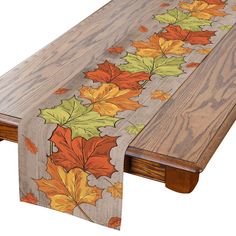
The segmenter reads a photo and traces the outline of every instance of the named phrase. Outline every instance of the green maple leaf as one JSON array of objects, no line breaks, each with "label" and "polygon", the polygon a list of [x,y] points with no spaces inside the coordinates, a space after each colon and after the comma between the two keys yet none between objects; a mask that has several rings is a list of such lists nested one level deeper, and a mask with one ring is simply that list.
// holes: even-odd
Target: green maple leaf
[{"label": "green maple leaf", "polygon": [[185,62],[183,57],[172,57],[168,58],[164,57],[158,57],[154,58],[150,57],[143,57],[141,56],[128,53],[124,58],[124,59],[129,63],[120,65],[119,68],[124,71],[133,72],[146,72],[152,74],[157,74],[163,77],[168,76],[178,76],[183,73],[181,66],[184,62]]},{"label": "green maple leaf", "polygon": [[102,116],[98,113],[92,110],[93,106],[86,106],[82,105],[80,100],[78,100],[75,96],[67,100],[63,100],[61,104],[51,109],[44,109],[40,110],[39,118],[40,117],[44,118],[47,124],[58,124],[61,126],[71,128],[72,132],[72,138],[80,136],[86,139],[89,139],[93,137],[98,137],[101,132],[99,129],[101,127],[110,126],[114,127],[116,122],[121,119],[108,116]]},{"label": "green maple leaf", "polygon": [[186,13],[176,8],[173,9],[169,10],[168,9],[167,13],[162,14],[153,16],[155,20],[157,20],[162,23],[165,23],[179,26],[183,29],[193,31],[199,31],[201,30],[201,26],[204,26],[211,25],[211,21],[203,19],[199,19],[196,17],[191,16],[191,13]]},{"label": "green maple leaf", "polygon": [[126,127],[125,129],[129,135],[130,134],[136,135],[140,133],[145,126],[144,124],[133,124],[133,125]]}]

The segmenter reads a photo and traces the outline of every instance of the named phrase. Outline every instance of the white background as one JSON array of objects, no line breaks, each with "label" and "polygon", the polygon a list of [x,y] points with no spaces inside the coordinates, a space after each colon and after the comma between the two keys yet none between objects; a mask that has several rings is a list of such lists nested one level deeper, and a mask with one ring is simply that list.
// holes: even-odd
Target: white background
[{"label": "white background", "polygon": [[[199,183],[193,193],[185,195],[173,192],[165,188],[163,184],[131,175],[125,174],[124,185],[123,219],[121,232],[90,223],[75,217],[29,204],[19,202],[18,195],[18,177],[17,144],[4,141],[0,143],[0,159],[1,163],[0,178],[0,235],[22,235],[26,236],[49,235],[94,235],[98,236],[117,235],[172,235],[177,236],[194,235],[236,235],[236,193],[235,188],[236,170],[236,125],[234,125],[218,149],[205,171],[201,174]],[[26,0],[8,0],[0,2],[0,74],[2,74],[56,38],[109,1],[107,0],[91,0],[85,1],[71,0],[50,1],[42,0],[38,1]]]}]

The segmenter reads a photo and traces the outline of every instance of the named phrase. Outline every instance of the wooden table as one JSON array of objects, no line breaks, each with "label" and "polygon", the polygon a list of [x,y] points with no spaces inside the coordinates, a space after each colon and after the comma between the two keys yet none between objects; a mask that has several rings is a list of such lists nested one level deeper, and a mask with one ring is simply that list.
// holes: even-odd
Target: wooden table
[{"label": "wooden table", "polygon": [[[126,172],[164,182],[167,188],[183,193],[189,193],[194,189],[198,181],[199,174],[205,167],[236,118],[236,85],[235,81],[236,73],[236,26],[230,32],[214,49],[204,61],[194,72],[167,103],[159,110],[151,121],[139,135],[132,142],[126,152],[125,165]],[[114,23],[112,29],[107,19],[112,17],[111,9],[116,8],[116,20],[122,15],[128,18],[132,27],[136,27],[137,23],[130,12],[142,10],[143,1],[136,1],[136,9],[128,9],[125,2],[113,1],[107,5],[59,38],[23,62],[1,77],[0,82],[0,139],[17,142],[17,128],[21,119],[30,107],[38,103],[49,96],[52,92],[61,87],[65,80],[70,81],[89,61],[91,56],[94,59],[104,51],[109,44],[115,40],[119,40],[124,36],[125,30],[122,26],[122,21]],[[101,44],[98,32],[102,32],[106,43]],[[83,57],[79,64],[76,59]],[[90,57],[84,56],[89,53]]]}]

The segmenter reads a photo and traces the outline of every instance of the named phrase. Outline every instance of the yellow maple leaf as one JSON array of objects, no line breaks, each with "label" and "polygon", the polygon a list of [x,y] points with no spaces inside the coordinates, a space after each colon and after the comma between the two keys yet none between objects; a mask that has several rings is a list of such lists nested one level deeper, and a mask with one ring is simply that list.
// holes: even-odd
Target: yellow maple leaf
[{"label": "yellow maple leaf", "polygon": [[235,11],[236,11],[236,5],[234,6],[232,6],[232,10]]},{"label": "yellow maple leaf", "polygon": [[197,50],[198,53],[207,55],[208,54],[213,50],[210,48],[206,48],[208,49],[201,49]]},{"label": "yellow maple leaf", "polygon": [[100,86],[101,87],[95,88],[87,87],[85,86],[80,89],[80,97],[85,98],[91,101],[93,106],[93,110],[101,114],[102,115],[115,116],[118,112],[126,110],[135,110],[141,107],[142,107],[142,105],[135,101],[130,100],[130,98],[132,98],[136,96],[140,96],[141,90],[120,89],[117,85],[110,83],[105,83]]},{"label": "yellow maple leaf", "polygon": [[187,10],[191,12],[192,16],[196,17],[200,19],[204,19],[208,20],[212,18],[212,17],[219,16],[224,17],[222,16],[228,15],[223,11],[222,10],[224,9],[224,5],[222,4],[218,5],[212,4],[208,4],[207,2],[203,1],[199,1],[197,0],[192,3],[180,2],[179,5],[181,8]]},{"label": "yellow maple leaf", "polygon": [[88,204],[95,205],[97,201],[102,198],[102,192],[103,190],[95,186],[89,186],[87,178],[88,174],[80,169],[78,168],[73,169],[67,173],[62,167],[54,165],[50,158],[47,165],[47,172],[51,175],[51,179],[47,179],[43,178],[35,181],[37,183],[39,190],[45,193],[47,197],[51,200],[50,204],[51,208],[62,212],[66,212],[72,214],[75,207],[80,207],[80,204]]},{"label": "yellow maple leaf", "polygon": [[154,99],[158,99],[162,101],[164,101],[170,99],[171,95],[170,94],[160,90],[157,90],[153,92],[151,98]]},{"label": "yellow maple leaf", "polygon": [[148,42],[140,41],[133,41],[132,46],[136,47],[138,51],[137,50],[137,54],[141,56],[152,57],[164,56],[167,54],[182,55],[186,54],[191,53],[192,49],[183,47],[184,43],[183,41],[179,40],[166,40],[165,38],[159,37],[157,33],[155,33],[149,38]]},{"label": "yellow maple leaf", "polygon": [[107,192],[111,193],[112,197],[115,198],[122,198],[122,194],[123,190],[122,183],[118,182],[114,184],[113,185],[108,187],[107,190]]}]

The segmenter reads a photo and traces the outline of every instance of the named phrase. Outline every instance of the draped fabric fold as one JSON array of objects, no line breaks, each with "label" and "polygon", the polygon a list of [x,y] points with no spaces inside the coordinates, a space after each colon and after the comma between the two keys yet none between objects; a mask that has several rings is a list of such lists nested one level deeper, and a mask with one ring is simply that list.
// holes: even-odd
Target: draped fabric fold
[{"label": "draped fabric fold", "polygon": [[[165,103],[170,99],[175,92],[201,63],[210,52],[227,33],[236,22],[235,1],[207,0],[202,1],[166,1],[149,11],[150,16],[148,21],[143,22],[137,21],[137,27],[127,30],[127,36],[107,46],[107,50],[86,66],[82,71],[65,83],[40,104],[34,105],[22,120],[19,129],[19,167],[21,200],[77,216],[90,221],[113,228],[119,229],[121,221],[124,158],[126,149],[132,141]],[[145,1],[144,13],[148,6],[149,1]],[[78,57],[77,64],[84,59]]]}]

